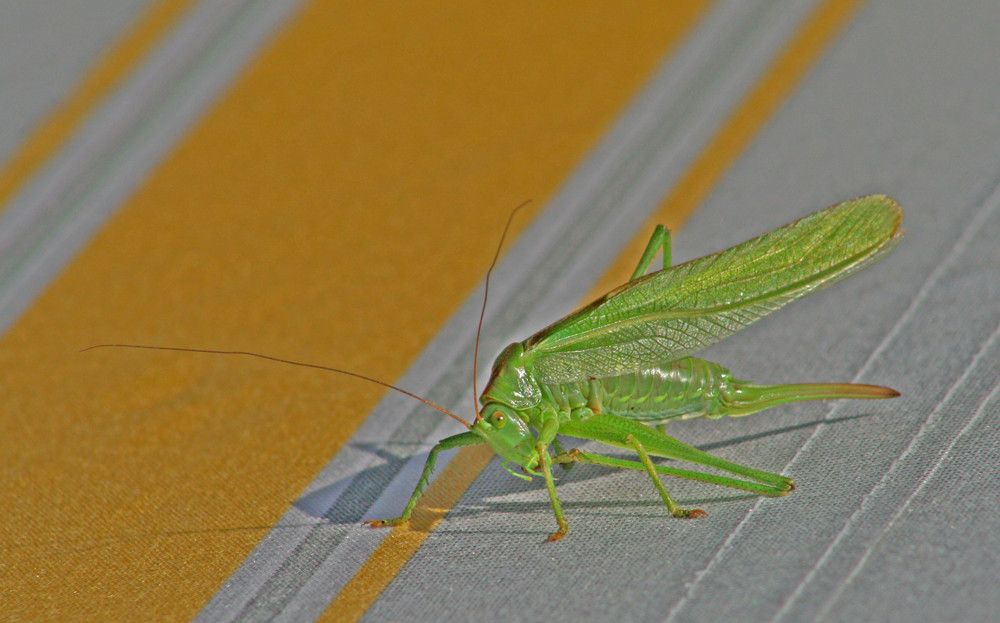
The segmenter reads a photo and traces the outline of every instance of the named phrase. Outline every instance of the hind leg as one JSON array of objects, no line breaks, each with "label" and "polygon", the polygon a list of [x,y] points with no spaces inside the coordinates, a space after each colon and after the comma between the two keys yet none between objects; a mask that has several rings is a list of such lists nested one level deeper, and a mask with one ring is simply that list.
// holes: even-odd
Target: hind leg
[{"label": "hind leg", "polygon": [[669,267],[671,260],[671,253],[670,232],[662,225],[658,225],[654,231],[643,253],[637,266],[630,279],[630,282],[644,275],[655,258],[656,254],[662,249],[663,264],[663,268]]}]

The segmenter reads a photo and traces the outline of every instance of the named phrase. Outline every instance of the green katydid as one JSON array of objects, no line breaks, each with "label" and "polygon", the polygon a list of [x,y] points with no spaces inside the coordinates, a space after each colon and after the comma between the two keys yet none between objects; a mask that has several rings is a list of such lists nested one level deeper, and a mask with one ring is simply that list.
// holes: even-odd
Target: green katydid
[{"label": "green katydid", "polygon": [[[887,387],[844,383],[762,385],[736,380],[724,366],[690,356],[738,331],[789,302],[841,280],[882,257],[900,241],[902,212],[897,203],[884,195],[872,195],[840,203],[731,248],[675,266],[670,266],[670,236],[662,226],[657,226],[629,282],[523,341],[509,345],[497,358],[471,424],[439,406],[401,388],[355,372],[247,352],[116,344],[89,347],[126,347],[251,356],[350,375],[402,392],[462,422],[470,430],[441,440],[431,450],[414,491],[399,518],[364,522],[376,528],[407,522],[431,476],[439,452],[462,446],[488,443],[510,473],[521,478],[544,477],[558,528],[547,540],[560,540],[569,530],[552,478],[552,465],[579,462],[646,471],[668,510],[676,517],[699,517],[704,510],[678,508],[659,478],[661,474],[726,486],[766,496],[783,496],[794,488],[793,479],[723,460],[665,435],[664,423],[673,420],[743,416],[785,403],[805,400],[893,398],[900,394]],[[637,452],[639,462],[575,450],[563,451],[556,438],[557,434],[596,441]],[[653,464],[649,455],[696,463],[740,476],[748,480]],[[645,274],[658,253],[663,253],[663,270]]]},{"label": "green katydid", "polygon": [[[503,459],[503,466],[516,477],[543,476],[559,529],[547,539],[560,540],[569,530],[552,477],[552,465],[579,462],[646,471],[668,510],[676,517],[704,516],[702,509],[679,509],[659,479],[662,474],[740,489],[766,496],[783,496],[795,487],[790,478],[725,461],[665,435],[662,425],[669,420],[705,417],[743,416],[787,402],[847,398],[892,398],[899,393],[881,386],[840,383],[760,385],[734,379],[727,368],[690,356],[792,301],[841,280],[882,257],[900,241],[902,212],[895,200],[879,194],[840,203],[726,250],[676,266],[670,266],[670,233],[658,225],[629,281],[522,342],[511,344],[496,359],[473,424],[462,421],[470,430],[444,439],[432,448],[414,491],[400,518],[364,522],[375,527],[406,523],[430,478],[438,453],[449,448],[486,443]],[[630,461],[577,450],[561,451],[556,434],[587,439],[637,452],[640,461]],[[653,464],[650,455],[701,464],[750,479],[745,480]],[[657,253],[662,252],[664,269],[645,275]]]}]

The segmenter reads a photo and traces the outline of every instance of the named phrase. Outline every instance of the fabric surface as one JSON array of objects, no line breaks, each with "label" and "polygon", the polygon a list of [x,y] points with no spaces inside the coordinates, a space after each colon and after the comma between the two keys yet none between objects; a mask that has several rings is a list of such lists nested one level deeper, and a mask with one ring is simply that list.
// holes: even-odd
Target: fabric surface
[{"label": "fabric surface", "polygon": [[[1000,80],[1000,5],[984,0],[964,4],[823,0],[620,3],[495,4],[477,9],[445,3],[384,7],[327,1],[264,3],[240,0],[76,3],[66,22],[6,7],[0,33],[40,28],[46,37],[3,38],[0,72],[21,77],[14,106],[1,107],[0,315],[9,312],[0,346],[0,450],[4,459],[0,605],[10,620],[275,620],[996,621],[1000,606],[996,505],[1000,443]],[[677,422],[669,434],[726,459],[796,478],[796,491],[773,500],[675,478],[664,483],[681,505],[703,508],[709,516],[686,522],[669,517],[645,474],[580,465],[555,476],[571,532],[558,543],[541,543],[556,526],[543,481],[514,479],[488,452],[462,451],[439,469],[411,529],[371,530],[358,522],[400,513],[433,441],[461,430],[457,423],[401,396],[353,379],[246,358],[125,350],[75,351],[103,341],[246,350],[349,369],[398,384],[471,418],[471,354],[484,274],[509,209],[529,198],[493,279],[480,356],[480,380],[503,344],[524,338],[629,275],[655,222],[672,226],[675,263],[717,251],[841,200],[880,191],[903,205],[905,239],[886,259],[833,287],[791,305],[701,354],[756,382],[851,381],[893,386],[897,400],[803,403],[732,420]],[[34,43],[61,46],[61,55],[31,55]],[[600,445],[564,439],[564,445],[599,451]]]}]

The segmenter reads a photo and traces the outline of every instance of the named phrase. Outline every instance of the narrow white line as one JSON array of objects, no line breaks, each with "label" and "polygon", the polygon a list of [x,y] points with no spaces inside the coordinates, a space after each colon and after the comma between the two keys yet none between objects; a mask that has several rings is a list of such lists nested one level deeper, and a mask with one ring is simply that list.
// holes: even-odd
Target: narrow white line
[{"label": "narrow white line", "polygon": [[716,553],[703,569],[694,574],[694,579],[686,584],[686,590],[684,596],[676,602],[664,619],[664,623],[670,623],[674,621],[685,605],[691,600],[702,581],[713,572],[724,555],[732,549],[732,544],[740,534],[743,527],[764,499],[759,497],[756,502],[751,506],[744,518],[730,534],[719,548]]},{"label": "narrow white line", "polygon": [[[865,375],[873,363],[887,348],[913,316],[918,308],[941,279],[951,268],[968,245],[973,237],[996,211],[1000,202],[1000,185],[998,185],[974,217],[968,224],[948,255],[935,269],[925,282],[917,294],[886,336],[872,352],[851,382],[857,382]],[[712,574],[719,565],[725,554],[732,549],[732,544],[740,535],[765,500],[762,498],[757,500],[712,558],[687,586],[685,594],[674,606],[667,615],[665,621],[670,623],[691,599],[704,580]],[[794,465],[800,456],[814,443],[819,433],[826,427],[822,421],[793,456],[782,473]],[[823,419],[825,423],[840,409],[839,405],[832,407]]]}]

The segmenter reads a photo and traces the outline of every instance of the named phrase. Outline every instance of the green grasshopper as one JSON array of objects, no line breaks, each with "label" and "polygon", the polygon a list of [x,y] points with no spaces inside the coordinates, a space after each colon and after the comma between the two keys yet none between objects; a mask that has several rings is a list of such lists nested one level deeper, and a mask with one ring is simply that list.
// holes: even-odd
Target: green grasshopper
[{"label": "green grasshopper", "polygon": [[[720,459],[664,434],[664,423],[673,420],[743,416],[784,403],[804,400],[893,398],[900,394],[886,387],[839,383],[760,385],[734,379],[726,367],[690,356],[796,299],[835,283],[882,257],[900,241],[902,212],[896,201],[882,195],[871,195],[835,205],[724,251],[670,267],[670,236],[663,226],[657,226],[629,282],[519,343],[510,344],[496,359],[473,424],[404,389],[355,372],[248,352],[106,343],[86,348],[120,347],[248,356],[351,375],[406,394],[460,421],[470,430],[444,439],[431,449],[418,483],[400,518],[363,522],[376,528],[407,522],[431,476],[438,454],[445,449],[486,443],[503,459],[503,467],[518,478],[544,477],[559,530],[547,538],[552,542],[566,536],[568,525],[555,490],[552,464],[568,467],[577,462],[646,471],[668,510],[676,517],[705,516],[703,509],[679,509],[661,482],[659,474],[706,482],[768,496],[784,496],[795,487],[792,479]],[[625,460],[577,450],[563,451],[556,438],[557,433],[636,451],[640,461]],[[750,479],[746,480],[653,464],[650,455],[704,465]],[[662,250],[664,269],[650,274],[644,273]]]},{"label": "green grasshopper", "polygon": [[[588,463],[647,472],[669,512],[677,517],[705,516],[704,510],[679,508],[662,484],[660,474],[716,484],[768,496],[783,496],[795,487],[791,478],[726,461],[676,440],[662,432],[667,421],[697,418],[740,417],[788,402],[809,400],[895,398],[899,393],[886,387],[843,383],[761,385],[734,379],[726,367],[690,356],[794,300],[839,281],[881,258],[901,240],[902,211],[895,201],[881,194],[840,203],[726,250],[676,266],[670,266],[670,236],[663,226],[657,226],[629,282],[521,342],[508,345],[496,359],[473,424],[457,418],[470,430],[444,439],[431,449],[419,481],[400,518],[364,522],[376,528],[407,522],[432,474],[438,453],[446,449],[485,443],[503,459],[503,466],[513,475],[530,480],[532,476],[544,477],[558,529],[547,540],[559,540],[569,531],[552,476],[552,464]],[[558,433],[635,451],[640,461],[625,460],[577,450],[563,451],[555,437]],[[651,455],[704,465],[749,479],[745,480],[654,464]],[[645,275],[656,255],[662,251],[664,269]]]}]

